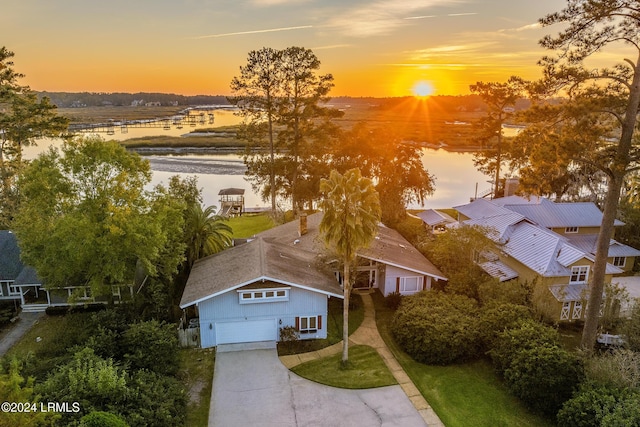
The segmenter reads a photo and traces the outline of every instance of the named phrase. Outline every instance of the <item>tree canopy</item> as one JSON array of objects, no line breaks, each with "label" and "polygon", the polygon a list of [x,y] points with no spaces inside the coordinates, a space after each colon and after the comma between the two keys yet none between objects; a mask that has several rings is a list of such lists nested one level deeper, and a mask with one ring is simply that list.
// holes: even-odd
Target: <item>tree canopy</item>
[{"label": "tree canopy", "polygon": [[65,142],[61,150],[52,148],[31,162],[19,179],[22,199],[14,224],[24,262],[34,268],[47,287],[90,285],[94,295],[111,295],[109,285],[132,284],[137,266],[141,266],[148,275],[156,275],[160,269],[163,273],[174,271],[184,255],[184,245],[180,244],[183,224],[182,205],[174,203],[165,191],[146,191],[145,187],[150,181],[150,165],[137,155],[129,153],[115,141],[109,142],[94,137]]},{"label": "tree canopy", "polygon": [[34,144],[36,139],[44,137],[56,137],[61,135],[66,131],[68,124],[67,120],[56,114],[56,106],[50,103],[47,97],[39,98],[28,86],[19,85],[19,80],[25,76],[14,70],[12,60],[14,53],[1,46],[0,51],[0,228],[8,228],[18,206],[18,190],[15,185],[15,178],[24,165],[22,158],[22,150],[24,146]]},{"label": "tree canopy", "polygon": [[260,189],[264,198],[271,198],[272,210],[276,207],[275,197],[289,198],[295,210],[303,200],[310,198],[309,185],[314,186],[317,194],[318,179],[315,170],[326,146],[326,139],[334,131],[329,119],[343,114],[338,111],[322,105],[328,100],[327,96],[333,85],[332,74],[319,75],[320,61],[311,50],[295,46],[280,50],[265,48],[250,52],[245,66],[240,67],[240,75],[233,78],[231,85],[233,95],[228,100],[240,109],[239,113],[245,120],[238,135],[250,143],[244,157],[248,170],[247,174],[254,189]]}]

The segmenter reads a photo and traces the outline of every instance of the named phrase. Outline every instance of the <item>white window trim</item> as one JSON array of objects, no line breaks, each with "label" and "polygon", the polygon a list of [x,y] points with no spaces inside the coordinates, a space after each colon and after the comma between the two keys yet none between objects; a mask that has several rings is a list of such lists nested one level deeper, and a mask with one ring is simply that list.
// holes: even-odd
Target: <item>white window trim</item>
[{"label": "white window trim", "polygon": [[[302,334],[311,333],[315,333],[319,330],[318,325],[318,317],[317,315],[315,316],[300,316],[299,319],[299,333],[304,333]],[[303,320],[306,320],[307,326],[307,328],[303,328],[302,323],[303,325]],[[311,327],[311,323],[313,323],[313,327]]]},{"label": "white window trim", "polygon": [[565,227],[565,234],[575,234],[579,232],[579,227]]},{"label": "white window trim", "polygon": [[[569,283],[572,284],[583,284],[588,282],[589,270],[589,266],[576,266],[572,267],[571,272],[569,279]],[[584,273],[585,279],[583,280],[579,280],[580,275],[582,274],[579,272],[584,270],[586,272]],[[578,280],[573,280],[572,277],[577,274]]]},{"label": "white window trim", "polygon": [[[617,267],[625,267],[626,263],[626,257],[619,256],[617,257],[613,257],[613,265]],[[616,263],[616,259],[617,260],[620,259],[622,260],[622,263]]]},{"label": "white window trim", "polygon": [[1,281],[0,282],[0,297],[4,296],[3,289],[3,285],[7,284],[6,285],[8,290],[8,285],[14,281],[7,281],[3,280]]},{"label": "white window trim", "polygon": [[[71,287],[67,287],[63,288],[66,289],[68,293],[68,297],[72,297],[74,293],[76,293],[78,300],[92,300],[93,298],[91,295],[91,288],[88,286],[73,286]],[[80,291],[76,290],[80,289]]]},{"label": "white window trim", "polygon": [[[239,304],[264,303],[287,301],[289,300],[289,287],[282,287],[278,288],[269,288],[251,289],[237,290],[238,295]],[[272,295],[268,295],[268,293],[272,293]]]},{"label": "white window trim", "polygon": [[[408,276],[406,277],[400,277],[400,284],[399,289],[401,294],[408,294],[417,293],[423,290],[424,288],[424,277],[422,276]],[[406,283],[407,279],[417,279],[417,289],[413,290],[406,290]]]}]

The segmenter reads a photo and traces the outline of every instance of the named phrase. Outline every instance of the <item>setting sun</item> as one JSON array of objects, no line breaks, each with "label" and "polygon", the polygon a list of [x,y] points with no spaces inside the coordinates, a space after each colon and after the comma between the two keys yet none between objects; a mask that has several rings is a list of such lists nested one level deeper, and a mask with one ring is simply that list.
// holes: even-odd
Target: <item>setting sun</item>
[{"label": "setting sun", "polygon": [[434,93],[434,89],[431,83],[424,81],[420,81],[415,84],[412,89],[412,93],[417,97],[426,97]]}]

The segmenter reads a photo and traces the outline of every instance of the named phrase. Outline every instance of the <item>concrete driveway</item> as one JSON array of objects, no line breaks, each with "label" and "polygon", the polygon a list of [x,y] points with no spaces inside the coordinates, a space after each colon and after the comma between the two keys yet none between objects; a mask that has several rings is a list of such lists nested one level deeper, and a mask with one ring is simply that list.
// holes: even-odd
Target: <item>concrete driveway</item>
[{"label": "concrete driveway", "polygon": [[216,357],[209,421],[209,426],[225,427],[274,426],[282,427],[289,426],[303,427],[308,426],[395,426],[402,427],[425,426],[423,419],[399,386],[393,386],[362,390],[347,390],[321,385],[299,377],[284,367],[278,358],[274,342],[267,349],[245,350],[240,347],[219,346]]}]

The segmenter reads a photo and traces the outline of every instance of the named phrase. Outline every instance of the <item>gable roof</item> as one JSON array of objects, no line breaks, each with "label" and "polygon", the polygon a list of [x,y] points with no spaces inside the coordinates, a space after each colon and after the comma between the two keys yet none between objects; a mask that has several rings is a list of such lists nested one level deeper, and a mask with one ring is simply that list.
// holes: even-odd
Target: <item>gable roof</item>
[{"label": "gable roof", "polygon": [[[591,234],[585,235],[578,234],[576,235],[567,235],[566,237],[571,243],[573,245],[588,253],[595,255],[598,235]],[[621,243],[615,240],[611,239],[607,257],[631,257],[640,256],[640,251],[634,248]]]},{"label": "gable roof", "polygon": [[477,199],[467,204],[453,207],[459,212],[471,219],[478,219],[504,215],[512,212],[485,199]]},{"label": "gable roof", "polygon": [[269,238],[259,237],[251,241],[199,260],[194,263],[182,296],[180,307],[183,308],[257,281],[272,281],[342,298],[342,291],[334,275],[320,264],[320,260],[317,255],[304,250],[283,245]]},{"label": "gable roof", "polygon": [[[379,224],[378,233],[368,248],[358,250],[358,256],[433,277],[440,280],[447,280],[443,273],[436,267],[414,247],[397,231]],[[319,233],[319,225],[323,217],[323,212],[318,212],[307,217],[307,233],[301,236],[299,232],[299,221],[293,221],[268,230],[257,235],[257,237],[269,237],[280,243],[301,248],[317,254],[326,253],[327,251]]]},{"label": "gable roof", "polygon": [[438,225],[456,222],[456,220],[447,214],[433,209],[429,209],[418,213],[415,215],[420,218],[425,223],[431,227]]},{"label": "gable roof", "polygon": [[[538,204],[516,204],[504,205],[504,208],[519,213],[538,224],[547,228],[582,227],[600,227],[602,222],[602,212],[593,202],[557,203],[542,198]],[[625,224],[617,219],[614,224],[617,227]]]}]

